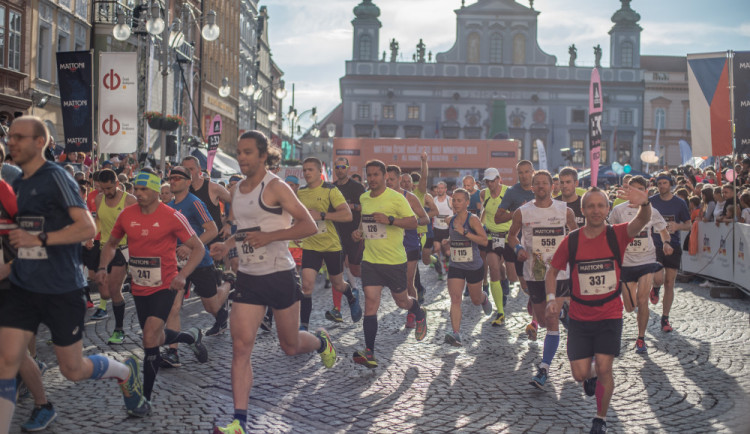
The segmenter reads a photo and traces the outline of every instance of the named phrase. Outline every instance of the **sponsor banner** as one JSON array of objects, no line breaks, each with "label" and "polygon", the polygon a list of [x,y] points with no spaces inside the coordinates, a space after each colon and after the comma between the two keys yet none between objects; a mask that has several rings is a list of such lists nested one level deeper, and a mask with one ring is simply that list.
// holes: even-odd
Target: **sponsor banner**
[{"label": "sponsor banner", "polygon": [[[734,240],[735,234],[732,224],[721,224],[717,227],[714,222],[698,222],[699,234],[698,254],[690,255],[685,251],[682,256],[682,269],[687,272],[695,273],[725,281],[733,282],[734,258]],[[686,236],[687,232],[682,232],[682,239]]]},{"label": "sponsor banner", "polygon": [[539,169],[542,170],[548,170],[546,151],[545,150],[544,145],[541,140],[538,139],[534,142],[537,148]]},{"label": "sponsor banner", "polygon": [[750,291],[750,224],[735,223],[734,250],[734,283],[745,290],[746,292]]},{"label": "sponsor banner", "polygon": [[57,52],[57,67],[65,141],[64,152],[91,152],[93,143],[93,99],[92,92],[93,70],[93,60],[91,51],[79,51],[75,52]]},{"label": "sponsor banner", "polygon": [[733,65],[734,103],[736,153],[750,153],[750,51],[734,52]]},{"label": "sponsor banner", "polygon": [[220,143],[222,128],[222,121],[221,116],[217,114],[214,116],[211,127],[209,131],[208,140],[207,163],[207,170],[210,175],[212,169],[215,156]]},{"label": "sponsor banner", "polygon": [[699,54],[688,54],[687,59],[691,133],[691,141],[693,148],[693,156],[724,156],[732,153],[732,136],[730,120],[731,116],[730,110],[729,69],[728,60],[726,52]]},{"label": "sponsor banner", "polygon": [[597,186],[599,168],[602,136],[602,111],[603,113],[601,86],[601,82],[598,69],[594,68],[592,72],[589,91],[589,139],[590,155],[591,177],[591,186]]},{"label": "sponsor banner", "polygon": [[99,87],[99,113],[98,122],[99,152],[104,154],[113,153],[131,153],[136,151],[138,135],[137,124],[138,119],[137,106],[137,53],[101,52],[100,56]]}]

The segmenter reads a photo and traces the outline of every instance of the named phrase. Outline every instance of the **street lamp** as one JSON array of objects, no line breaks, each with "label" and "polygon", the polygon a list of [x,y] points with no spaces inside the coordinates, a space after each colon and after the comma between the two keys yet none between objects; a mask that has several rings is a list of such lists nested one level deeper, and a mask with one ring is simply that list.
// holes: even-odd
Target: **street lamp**
[{"label": "street lamp", "polygon": [[216,40],[220,35],[220,29],[218,25],[216,25],[216,13],[214,10],[210,10],[206,15],[206,23],[203,27],[201,32],[203,39],[210,42]]},{"label": "street lamp", "polygon": [[241,92],[247,97],[251,97],[255,90],[255,87],[252,78],[249,74],[246,78],[246,85],[242,88]]},{"label": "street lamp", "polygon": [[231,88],[229,84],[229,80],[227,76],[222,79],[222,85],[218,90],[219,95],[224,98],[225,97],[229,96]]},{"label": "street lamp", "polygon": [[331,138],[335,137],[336,130],[336,126],[335,123],[330,123],[326,125],[326,130],[329,138]]},{"label": "street lamp", "polygon": [[[161,18],[161,9],[158,2],[153,1],[151,5],[151,13],[150,17],[146,23],[147,32],[154,36],[161,34],[165,28],[165,22],[163,18]],[[168,5],[168,0],[167,1],[167,7]]]},{"label": "street lamp", "polygon": [[131,30],[130,26],[126,22],[126,18],[125,14],[121,8],[118,8],[116,19],[116,24],[113,29],[113,35],[117,41],[125,41],[129,38],[131,34]]}]

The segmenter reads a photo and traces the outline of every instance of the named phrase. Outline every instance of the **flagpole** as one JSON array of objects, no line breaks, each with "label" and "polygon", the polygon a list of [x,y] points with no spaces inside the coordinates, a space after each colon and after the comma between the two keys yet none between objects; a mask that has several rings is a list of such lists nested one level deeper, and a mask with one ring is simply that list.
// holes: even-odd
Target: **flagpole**
[{"label": "flagpole", "polygon": [[[735,127],[735,115],[734,92],[733,60],[734,52],[729,49],[727,53],[728,59],[729,90],[730,92],[730,125],[732,137],[732,146],[733,150],[732,155],[733,157],[731,165],[733,171],[737,157]],[[732,179],[734,193],[733,196],[734,217],[733,218],[735,222],[738,221],[737,192],[737,184],[736,180],[738,175],[735,170],[733,181]]]}]

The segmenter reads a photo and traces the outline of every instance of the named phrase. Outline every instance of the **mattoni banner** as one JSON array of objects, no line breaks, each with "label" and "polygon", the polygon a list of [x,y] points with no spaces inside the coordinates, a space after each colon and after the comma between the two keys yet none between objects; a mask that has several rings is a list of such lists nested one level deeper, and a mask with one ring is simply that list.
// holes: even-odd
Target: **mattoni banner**
[{"label": "mattoni banner", "polygon": [[56,52],[57,59],[58,81],[60,91],[61,107],[65,140],[64,152],[91,152],[94,138],[93,123],[93,97],[92,93],[93,69],[93,57],[91,51],[79,51],[75,52]]},{"label": "mattoni banner", "polygon": [[137,84],[137,53],[101,52],[100,57],[100,72],[98,80],[99,96],[99,119],[98,132],[100,153],[128,153],[135,152],[137,147],[137,123],[138,119]]},{"label": "mattoni banner", "polygon": [[735,245],[734,250],[734,283],[746,290],[750,290],[750,224],[736,223],[734,241]]},{"label": "mattoni banner", "polygon": [[602,135],[602,116],[603,108],[602,103],[601,82],[598,69],[594,68],[592,72],[589,91],[589,138],[590,156],[591,178],[591,185],[596,187],[598,175],[600,162]]},{"label": "mattoni banner", "polygon": [[750,153],[750,51],[734,52],[733,64],[734,104],[736,153]]}]

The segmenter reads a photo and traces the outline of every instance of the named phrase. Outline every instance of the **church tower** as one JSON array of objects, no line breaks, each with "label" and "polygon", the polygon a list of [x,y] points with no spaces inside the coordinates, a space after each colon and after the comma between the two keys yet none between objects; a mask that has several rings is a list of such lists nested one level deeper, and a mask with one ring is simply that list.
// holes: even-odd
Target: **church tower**
[{"label": "church tower", "polygon": [[614,25],[609,32],[610,38],[610,68],[631,68],[636,69],[640,68],[640,36],[642,29],[637,23],[640,19],[640,15],[630,8],[630,4],[631,0],[621,0],[622,5],[620,9],[614,13],[611,19]]},{"label": "church tower", "polygon": [[380,14],[380,9],[369,0],[362,0],[362,2],[353,9],[354,14],[356,18],[352,21],[353,29],[353,55],[352,59],[355,61],[377,61],[379,50],[379,31],[381,24],[378,18]]}]

